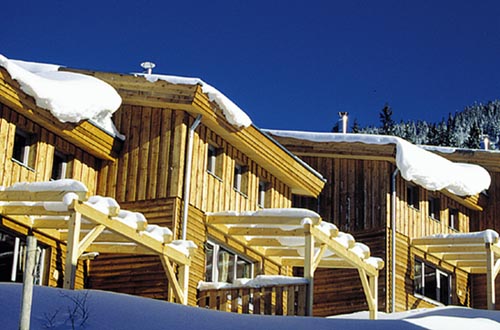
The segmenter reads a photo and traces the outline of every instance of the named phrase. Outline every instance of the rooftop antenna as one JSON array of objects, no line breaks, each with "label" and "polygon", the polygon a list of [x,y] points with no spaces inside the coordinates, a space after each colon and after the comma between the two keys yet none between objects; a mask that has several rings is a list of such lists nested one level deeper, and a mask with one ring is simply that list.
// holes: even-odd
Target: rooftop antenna
[{"label": "rooftop antenna", "polygon": [[156,64],[152,62],[148,61],[141,63],[141,67],[146,71],[143,71],[149,75],[152,74],[152,69],[156,67]]}]

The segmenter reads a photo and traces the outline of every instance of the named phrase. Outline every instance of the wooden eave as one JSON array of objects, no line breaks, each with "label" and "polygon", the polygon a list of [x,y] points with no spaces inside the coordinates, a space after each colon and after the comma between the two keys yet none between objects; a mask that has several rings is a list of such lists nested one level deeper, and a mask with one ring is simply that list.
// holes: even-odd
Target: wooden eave
[{"label": "wooden eave", "polygon": [[372,144],[367,144],[359,142],[318,142],[310,141],[288,137],[284,137],[272,135],[277,141],[298,156],[302,156],[328,158],[353,159],[366,160],[387,161],[395,164],[396,148],[395,144],[386,144],[382,145]]},{"label": "wooden eave", "polygon": [[215,103],[210,101],[199,85],[193,85],[173,84],[159,80],[154,83],[150,83],[143,77],[136,77],[132,75],[128,75],[98,72],[90,72],[71,70],[77,72],[82,72],[93,75],[113,86],[121,96],[124,104],[184,110],[195,115],[202,115],[202,123],[253,160],[291,188],[294,194],[316,197],[321,191],[325,183],[322,177],[316,172],[308,167],[253,125],[242,129],[236,128],[227,121],[221,111]]},{"label": "wooden eave", "polygon": [[458,162],[474,164],[479,165],[492,172],[500,172],[500,152],[498,151],[485,150],[465,149],[457,149],[453,152],[442,152],[434,150],[429,150],[451,161]]},{"label": "wooden eave", "polygon": [[[386,161],[395,164],[396,148],[395,144],[385,144],[381,145],[375,144],[367,144],[359,142],[317,142],[287,137],[282,137],[273,135],[273,137],[288,149],[298,156],[310,157],[327,158],[352,159],[359,160]],[[472,210],[481,211],[487,206],[488,198],[483,194],[479,194],[472,196],[459,196],[445,190],[440,191],[440,192],[464,206]],[[456,157],[456,159],[449,159],[453,161],[463,161],[463,159]],[[441,156],[449,155],[440,153]],[[500,152],[497,156],[500,157]]]},{"label": "wooden eave", "polygon": [[71,123],[62,123],[48,111],[37,106],[34,98],[28,95],[22,91],[17,81],[13,80],[5,69],[0,67],[0,102],[32,121],[45,128],[69,142],[84,150],[92,155],[101,159],[110,160],[115,160],[124,142],[113,136],[88,121],[82,121],[77,124]]}]

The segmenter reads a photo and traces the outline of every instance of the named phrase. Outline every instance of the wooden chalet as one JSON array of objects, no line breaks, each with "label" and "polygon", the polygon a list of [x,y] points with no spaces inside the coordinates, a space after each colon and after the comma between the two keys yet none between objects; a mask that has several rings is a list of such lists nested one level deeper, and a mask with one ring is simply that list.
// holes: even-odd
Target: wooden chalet
[{"label": "wooden chalet", "polygon": [[[366,144],[361,142],[314,140],[273,131],[268,132],[283,145],[326,177],[328,183],[317,198],[294,196],[292,206],[316,209],[323,219],[331,219],[340,229],[351,233],[360,241],[370,246],[372,253],[386,259],[386,268],[380,272],[379,299],[380,310],[388,312],[452,304],[456,305],[485,307],[486,289],[484,283],[478,286],[469,264],[457,262],[449,258],[453,255],[442,258],[443,254],[429,253],[434,249],[425,244],[431,242],[422,238],[437,234],[447,234],[466,233],[493,227],[483,218],[496,218],[487,211],[495,204],[485,194],[461,197],[445,190],[431,191],[403,178],[396,164],[397,147],[395,143]],[[314,315],[327,315],[349,313],[366,309],[361,286],[351,278],[357,274],[350,270],[319,270],[315,275]],[[482,245],[480,255],[487,256],[484,244],[480,239],[469,243]],[[482,258],[483,267],[475,271],[486,274],[486,259]],[[471,247],[464,241],[465,246],[454,252],[459,253]],[[481,293],[483,304],[477,303],[478,289]],[[449,155],[455,161],[464,161],[463,157]],[[490,192],[495,189],[495,175]],[[446,245],[460,240],[451,239]]]},{"label": "wooden chalet", "polygon": [[[366,246],[324,221],[313,211],[292,208],[292,196],[317,197],[326,182],[321,175],[253,125],[238,125],[227,119],[227,110],[204,90],[203,83],[174,83],[162,79],[152,82],[141,75],[128,75],[64,69],[68,72],[92,76],[112,86],[122,98],[122,104],[113,117],[117,130],[126,137],[122,139],[87,120],[76,123],[63,123],[37,104],[10,75],[8,71],[0,67],[0,133],[2,137],[0,181],[6,189],[0,195],[0,242],[5,245],[1,250],[19,256],[26,235],[35,235],[40,243],[39,284],[80,288],[103,289],[235,312],[312,315],[313,279],[316,268],[348,268],[356,271],[371,317],[376,318],[379,270],[383,268],[383,260],[371,258]],[[303,266],[305,282],[295,281],[265,284],[250,288],[242,284],[242,278],[255,278],[259,275],[291,276],[295,266]],[[18,266],[23,264],[8,257],[0,266],[3,281],[19,281]],[[74,179],[86,188],[85,193],[64,186],[52,189],[49,180]],[[121,217],[121,209],[140,215],[145,220],[131,226]],[[231,289],[199,289],[200,283],[227,283]],[[180,253],[174,244],[191,240],[197,248]],[[114,201],[103,209],[92,204],[93,197]],[[172,230],[170,235],[148,235],[158,226]],[[33,192],[32,184],[37,182],[48,190]],[[65,204],[59,209],[46,209],[53,202]],[[65,201],[66,196],[74,192],[78,197]],[[31,182],[27,187],[17,182]]]}]

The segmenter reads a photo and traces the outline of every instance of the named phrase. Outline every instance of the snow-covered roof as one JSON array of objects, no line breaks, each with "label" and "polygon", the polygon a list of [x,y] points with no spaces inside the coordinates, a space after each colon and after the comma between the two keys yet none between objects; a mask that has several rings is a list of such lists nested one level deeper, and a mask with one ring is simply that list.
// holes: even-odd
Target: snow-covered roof
[{"label": "snow-covered roof", "polygon": [[477,165],[453,162],[398,137],[379,135],[357,134],[347,134],[316,132],[288,131],[280,130],[264,130],[272,135],[316,142],[334,142],[359,143],[379,145],[393,144],[396,145],[396,164],[403,178],[413,182],[429,190],[434,191],[445,189],[456,195],[465,196],[478,194],[489,187],[491,180],[489,173],[482,167]]},{"label": "snow-covered roof", "polygon": [[0,54],[0,66],[8,71],[12,78],[19,82],[22,90],[35,99],[37,106],[50,111],[59,121],[64,122],[78,123],[82,120],[90,120],[108,132],[115,135],[120,136],[112,122],[111,117],[121,104],[122,100],[114,88],[105,82],[94,77],[78,73],[59,71],[60,65],[36,63],[9,59]]},{"label": "snow-covered roof", "polygon": [[232,101],[217,89],[198,78],[183,77],[168,75],[146,74],[136,74],[144,76],[149,82],[154,82],[161,80],[174,84],[199,85],[202,87],[202,91],[208,95],[210,101],[215,102],[222,110],[227,121],[231,124],[237,127],[241,127],[245,128],[251,125],[252,121],[246,113]]}]

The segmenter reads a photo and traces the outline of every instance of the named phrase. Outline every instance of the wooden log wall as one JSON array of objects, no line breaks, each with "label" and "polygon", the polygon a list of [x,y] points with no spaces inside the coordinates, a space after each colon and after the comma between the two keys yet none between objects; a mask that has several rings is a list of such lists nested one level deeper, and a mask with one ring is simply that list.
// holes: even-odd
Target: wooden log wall
[{"label": "wooden log wall", "polygon": [[114,115],[114,121],[117,128],[126,138],[121,154],[115,162],[106,162],[103,166],[99,176],[98,187],[98,194],[115,198],[119,203],[158,199],[170,197],[180,197],[181,187],[179,183],[184,164],[178,157],[184,157],[185,129],[185,113],[181,111],[135,106],[124,104]]},{"label": "wooden log wall", "polygon": [[[122,152],[117,161],[104,163],[98,179],[98,194],[115,198],[123,208],[144,213],[149,223],[169,226],[176,238],[180,237],[185,157],[188,129],[195,119],[183,111],[131,105],[125,104],[114,114],[115,126],[127,137]],[[291,203],[291,192],[289,188],[277,180],[236,148],[219,137],[203,124],[203,119],[194,136],[190,202],[187,239],[194,241],[198,248],[193,257],[190,273],[189,292],[188,300],[190,305],[197,305],[196,288],[199,281],[204,279],[205,269],[205,257],[204,246],[208,237],[214,237],[232,249],[247,256],[259,263],[260,273],[273,274],[281,273],[279,267],[224,236],[205,228],[204,212],[209,211],[234,210],[257,210],[258,180],[265,180],[269,185],[266,207],[289,207]],[[165,274],[157,257],[101,255],[91,265],[90,286],[94,288],[137,294],[154,298],[167,299],[168,292]],[[219,178],[207,172],[207,152],[209,143],[213,143],[223,151],[218,158],[222,170]],[[233,189],[234,162],[248,166],[247,181],[247,194],[242,194]]]},{"label": "wooden log wall", "polygon": [[390,192],[390,179],[393,169],[393,165],[385,161],[379,161],[313,157],[303,156],[301,158],[326,178],[328,182],[319,197],[319,201],[316,199],[294,196],[293,206],[298,207],[304,207],[317,210],[324,220],[335,223],[343,231],[353,233],[368,231],[375,231],[386,228],[387,213],[391,210],[385,200]]},{"label": "wooden log wall", "polygon": [[[119,203],[173,197],[182,198],[183,192],[185,153],[188,129],[195,119],[184,111],[127,105],[123,105],[114,115],[116,127],[127,137],[122,153],[117,161],[105,163],[99,176],[98,187],[99,194],[115,198]],[[203,119],[202,124],[198,127],[194,136],[190,203],[202,211],[241,210],[253,210],[257,208],[258,180],[263,180],[269,183],[267,207],[290,207],[291,192],[289,188],[241,152],[218,136],[203,124]],[[233,189],[234,162],[249,167],[246,193],[242,194]],[[221,174],[217,177],[207,172],[207,155],[209,142],[215,145],[223,151],[218,158],[221,168]]]},{"label": "wooden log wall", "polygon": [[[90,194],[96,194],[97,175],[100,165],[100,161],[86,152],[37,124],[5,105],[0,103],[0,159],[3,164],[0,168],[0,185],[9,186],[17,182],[25,182],[46,181],[50,180],[52,172],[53,157],[56,150],[68,156],[67,178],[79,180],[87,186]],[[66,246],[47,236],[35,231],[34,233],[40,243],[48,247],[49,266],[46,285],[62,287],[64,270],[64,261]],[[30,134],[34,134],[36,139],[35,154],[35,160],[33,168],[26,167],[12,160],[13,147],[16,127]],[[26,236],[29,229],[5,218],[1,221],[1,227],[15,234]],[[76,288],[84,288],[84,271],[83,262],[80,262],[77,271]]]},{"label": "wooden log wall", "polygon": [[[55,135],[46,129],[38,125],[4,105],[0,103],[0,142],[0,159],[4,165],[0,167],[0,184],[4,186],[8,186],[14,183],[19,182],[47,181],[51,178],[53,157],[56,150],[70,157],[68,164],[67,173],[67,177],[78,180],[85,184],[92,195],[96,193],[97,175],[100,165],[100,161],[87,153]],[[33,168],[29,168],[11,160],[13,149],[15,133],[16,127],[36,136],[36,151],[35,164]]]},{"label": "wooden log wall", "polygon": [[[207,212],[213,212],[229,210],[256,210],[258,206],[258,190],[259,180],[267,181],[268,187],[266,194],[266,208],[272,208],[291,207],[291,189],[285,185],[234,146],[228,143],[204,125],[200,125],[194,138],[193,163],[191,178],[190,203],[200,210]],[[216,176],[207,171],[207,153],[209,144],[218,148],[220,153],[217,158],[220,168]],[[233,185],[235,164],[246,167],[244,182],[241,192],[234,190]],[[190,118],[191,125],[194,118]]]},{"label": "wooden log wall", "polygon": [[[471,231],[471,226],[479,224],[479,212],[471,210],[445,195],[438,192],[430,192],[421,187],[416,186],[419,191],[419,207],[418,209],[408,205],[407,187],[412,184],[398,176],[397,183],[397,195],[396,212],[397,216],[396,221],[397,232],[411,238],[416,238],[441,233],[467,232]],[[440,215],[439,220],[434,219],[429,216],[429,197],[437,197],[440,201]],[[455,230],[449,227],[449,215],[450,209],[457,209],[459,213],[458,216],[458,222]],[[388,213],[388,227],[390,224],[390,213]],[[390,206],[390,195],[387,202]]]}]

